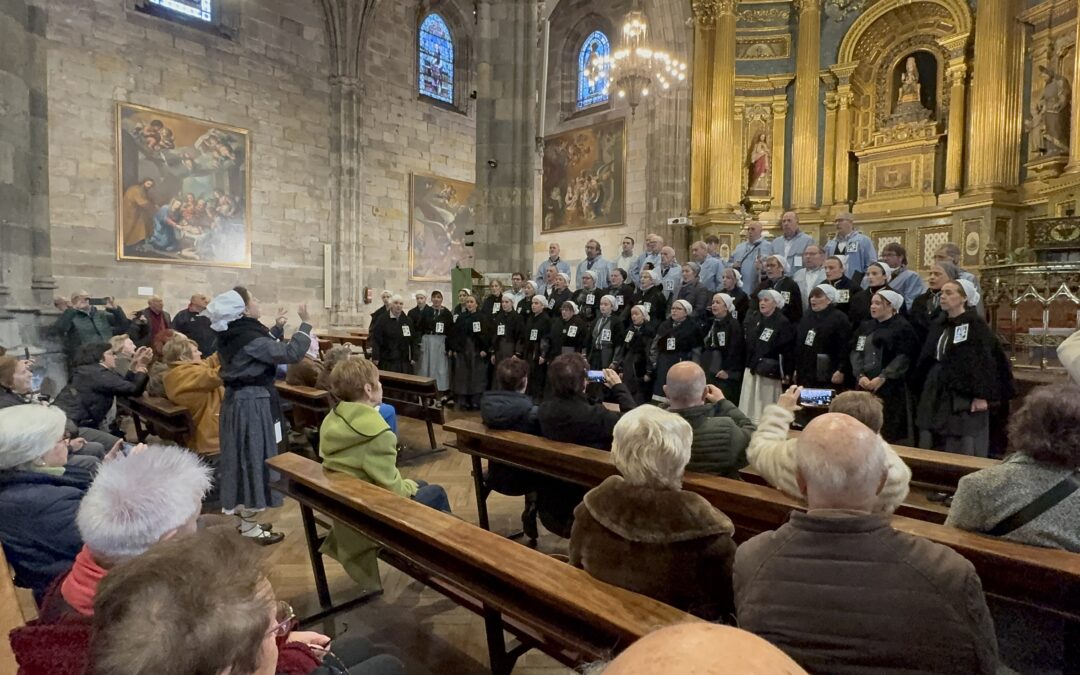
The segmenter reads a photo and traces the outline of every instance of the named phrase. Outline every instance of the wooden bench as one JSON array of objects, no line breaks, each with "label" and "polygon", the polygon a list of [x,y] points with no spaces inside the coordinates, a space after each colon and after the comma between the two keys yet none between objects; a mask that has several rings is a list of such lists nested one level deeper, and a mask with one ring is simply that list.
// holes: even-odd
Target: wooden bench
[{"label": "wooden bench", "polygon": [[24,625],[27,621],[17,596],[12,574],[1,547],[0,550],[0,644],[0,673],[18,673],[18,666],[8,638],[11,631]]},{"label": "wooden bench", "polygon": [[[325,470],[317,463],[293,454],[282,454],[267,461],[284,479],[277,487],[300,503],[317,580],[323,566],[314,529],[314,510],[324,513],[372,538],[384,548],[383,559],[485,618],[491,671],[497,675],[509,675],[518,656],[531,648],[537,648],[571,667],[608,657],[655,629],[667,625],[698,620],[694,617],[650,598],[598,581],[586,572],[440,512],[343,473]],[[507,649],[503,630],[517,637],[521,644]]]},{"label": "wooden bench", "polygon": [[[1034,547],[972,533],[938,524],[897,515],[892,518],[892,526],[900,531],[926,538],[954,549],[974,565],[988,594],[1064,617],[1067,628],[1075,637],[1074,643],[1080,643],[1080,555],[1064,551]],[[521,433],[489,430],[480,423],[469,420],[456,420],[445,425],[443,429],[457,435],[456,448],[473,457],[474,473],[479,471],[482,457],[592,488],[616,472],[608,452],[566,443],[560,443]],[[792,510],[805,510],[805,506],[771,487],[706,475],[686,473],[683,488],[701,495],[731,518],[736,526],[735,538],[741,541],[763,531],[775,529],[784,523]],[[478,504],[478,509],[486,519],[486,506]],[[1080,667],[1073,653],[1072,662]]]},{"label": "wooden bench", "polygon": [[194,438],[194,425],[188,410],[162,397],[154,397],[145,394],[139,397],[116,397],[118,410],[130,414],[133,420],[138,441],[143,444],[150,434],[172,441],[184,447],[189,447]]}]

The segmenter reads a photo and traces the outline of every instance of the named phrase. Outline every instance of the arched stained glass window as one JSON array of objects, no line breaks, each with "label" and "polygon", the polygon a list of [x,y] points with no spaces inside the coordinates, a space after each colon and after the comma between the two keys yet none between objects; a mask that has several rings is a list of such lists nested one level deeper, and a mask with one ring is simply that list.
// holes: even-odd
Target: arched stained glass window
[{"label": "arched stained glass window", "polygon": [[444,19],[439,14],[431,13],[422,21],[419,33],[418,88],[420,94],[450,104],[454,104],[454,69],[455,49],[452,35]]},{"label": "arched stained glass window", "polygon": [[212,0],[150,0],[151,4],[157,5],[187,17],[209,22],[213,20]]},{"label": "arched stained glass window", "polygon": [[586,70],[595,57],[610,57],[611,48],[609,38],[602,31],[594,31],[585,40],[579,52],[578,59],[578,70],[577,109],[582,109],[608,102],[609,77],[605,74],[591,82],[587,75]]}]

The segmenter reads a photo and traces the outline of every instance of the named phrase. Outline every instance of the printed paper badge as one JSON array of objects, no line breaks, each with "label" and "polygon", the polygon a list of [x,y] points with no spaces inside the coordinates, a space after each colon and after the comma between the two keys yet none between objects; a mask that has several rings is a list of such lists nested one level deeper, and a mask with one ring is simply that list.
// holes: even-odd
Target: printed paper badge
[{"label": "printed paper badge", "polygon": [[854,253],[858,252],[858,242],[850,242],[847,246],[847,251],[850,253]]},{"label": "printed paper badge", "polygon": [[857,352],[861,352],[864,351],[866,344],[866,340],[867,336],[859,336],[857,340],[856,349]]},{"label": "printed paper badge", "polygon": [[601,333],[600,338],[602,342],[611,342],[611,333],[610,329],[602,329]]},{"label": "printed paper badge", "polygon": [[666,351],[674,351],[676,348],[676,338],[672,337],[668,337],[666,343]]},{"label": "printed paper badge", "polygon": [[538,329],[532,329],[530,332],[530,341],[534,341],[535,342],[538,338]]},{"label": "printed paper badge", "polygon": [[633,339],[635,335],[635,331],[628,331],[625,336],[624,341],[626,343],[630,343]]},{"label": "printed paper badge", "polygon": [[816,336],[816,330],[809,330],[804,341],[804,346],[813,346]]},{"label": "printed paper badge", "polygon": [[444,330],[444,323],[438,321],[435,325],[435,333],[438,334],[443,334]]},{"label": "printed paper badge", "polygon": [[964,342],[968,338],[969,324],[963,324],[958,326],[954,330],[954,337],[953,341],[955,345]]},{"label": "printed paper badge", "polygon": [[595,303],[595,295],[590,294],[586,296],[585,304],[588,305],[594,305]]},{"label": "printed paper badge", "polygon": [[405,325],[401,326],[401,332],[403,337],[411,337],[411,331],[409,326]]},{"label": "printed paper badge", "polygon": [[850,298],[850,290],[838,290],[838,303],[845,303],[849,302]]},{"label": "printed paper badge", "polygon": [[766,342],[770,340],[774,332],[772,328],[764,328],[759,338],[762,341],[766,341]]},{"label": "printed paper badge", "polygon": [[726,332],[720,332],[716,334],[717,342],[717,346],[722,347],[726,346]]},{"label": "printed paper badge", "polygon": [[497,326],[497,336],[505,336],[506,332],[506,328],[505,324],[501,324]]},{"label": "printed paper badge", "polygon": [[576,337],[578,331],[578,327],[576,325],[572,325],[568,327],[567,332],[568,337]]},{"label": "printed paper badge", "polygon": [[474,321],[472,325],[473,332],[478,333],[481,331],[481,323],[478,321]]}]

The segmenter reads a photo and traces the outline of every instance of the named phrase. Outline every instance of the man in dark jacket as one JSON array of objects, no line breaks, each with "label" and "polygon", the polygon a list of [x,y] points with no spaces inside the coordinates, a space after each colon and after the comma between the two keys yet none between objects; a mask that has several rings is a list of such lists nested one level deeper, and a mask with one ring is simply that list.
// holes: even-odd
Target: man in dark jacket
[{"label": "man in dark jacket", "polygon": [[203,358],[209,358],[217,351],[217,334],[212,330],[210,319],[202,314],[206,309],[210,299],[205,295],[196,294],[191,297],[187,308],[178,312],[172,320],[172,328],[196,342]]},{"label": "man in dark jacket", "polygon": [[127,320],[120,309],[112,305],[111,299],[103,312],[91,304],[89,294],[85,291],[78,291],[72,295],[70,305],[63,312],[53,327],[53,332],[61,339],[69,361],[79,347],[88,344],[107,342],[116,332],[117,326],[126,327]]},{"label": "man in dark jacket", "polygon": [[797,440],[797,480],[809,506],[807,513],[793,512],[788,523],[773,531],[763,533],[738,546],[734,567],[735,603],[740,626],[775,644],[810,672],[869,674],[882,672],[995,673],[997,666],[997,644],[993,624],[974,565],[949,548],[891,528],[888,515],[872,513],[877,496],[886,480],[886,456],[875,433],[847,414],[828,413],[812,420]]},{"label": "man in dark jacket", "polygon": [[669,370],[664,390],[668,403],[666,408],[689,422],[693,430],[690,462],[686,466],[687,471],[712,474],[739,480],[739,470],[748,464],[746,451],[756,426],[739,408],[724,398],[723,393],[714,385],[706,385],[706,375],[699,365],[691,361],[677,363]]},{"label": "man in dark jacket", "polygon": [[128,375],[122,376],[113,370],[115,366],[115,356],[108,342],[83,346],[77,353],[73,362],[73,378],[57,397],[55,405],[65,412],[69,420],[81,427],[100,428],[112,407],[116,396],[137,397],[142,395],[148,382],[147,368],[154,355],[148,347],[143,347],[135,352]]},{"label": "man in dark jacket", "polygon": [[[500,361],[495,374],[495,389],[482,394],[480,409],[482,421],[490,429],[515,431],[536,435],[540,434],[538,407],[527,393],[529,363],[514,356]],[[536,489],[542,478],[535,473],[515,468],[498,462],[490,461],[485,479],[486,486],[491,490],[510,496],[525,496],[525,508],[521,516],[524,531],[533,546],[538,537],[537,522]]]},{"label": "man in dark jacket", "polygon": [[[603,371],[605,384],[619,404],[620,412],[609,411],[602,402],[592,402],[585,396],[587,365],[584,356],[578,353],[568,353],[555,358],[548,367],[548,381],[553,394],[539,406],[538,413],[542,436],[550,440],[580,444],[603,450],[610,450],[614,428],[623,413],[635,408],[637,404],[629,390],[615,371],[608,369]],[[538,510],[541,522],[555,534],[568,538],[573,524],[573,511],[586,492],[583,488],[566,482],[546,479],[538,492]]]},{"label": "man in dark jacket", "polygon": [[154,341],[157,336],[165,331],[173,328],[170,316],[163,308],[163,299],[158,296],[152,296],[148,301],[148,305],[145,309],[137,311],[127,332],[137,346],[142,347],[150,347],[154,345]]}]

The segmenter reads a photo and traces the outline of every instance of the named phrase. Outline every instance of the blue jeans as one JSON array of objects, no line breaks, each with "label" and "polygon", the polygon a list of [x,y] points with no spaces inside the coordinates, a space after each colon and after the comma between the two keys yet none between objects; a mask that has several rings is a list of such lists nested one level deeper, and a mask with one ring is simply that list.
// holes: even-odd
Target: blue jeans
[{"label": "blue jeans", "polygon": [[394,434],[397,435],[398,429],[396,411],[394,407],[388,404],[382,403],[377,407],[380,414],[387,423]]},{"label": "blue jeans", "polygon": [[415,480],[420,489],[411,499],[417,502],[446,513],[452,513],[447,494],[442,486],[429,484],[425,481],[421,480]]}]

